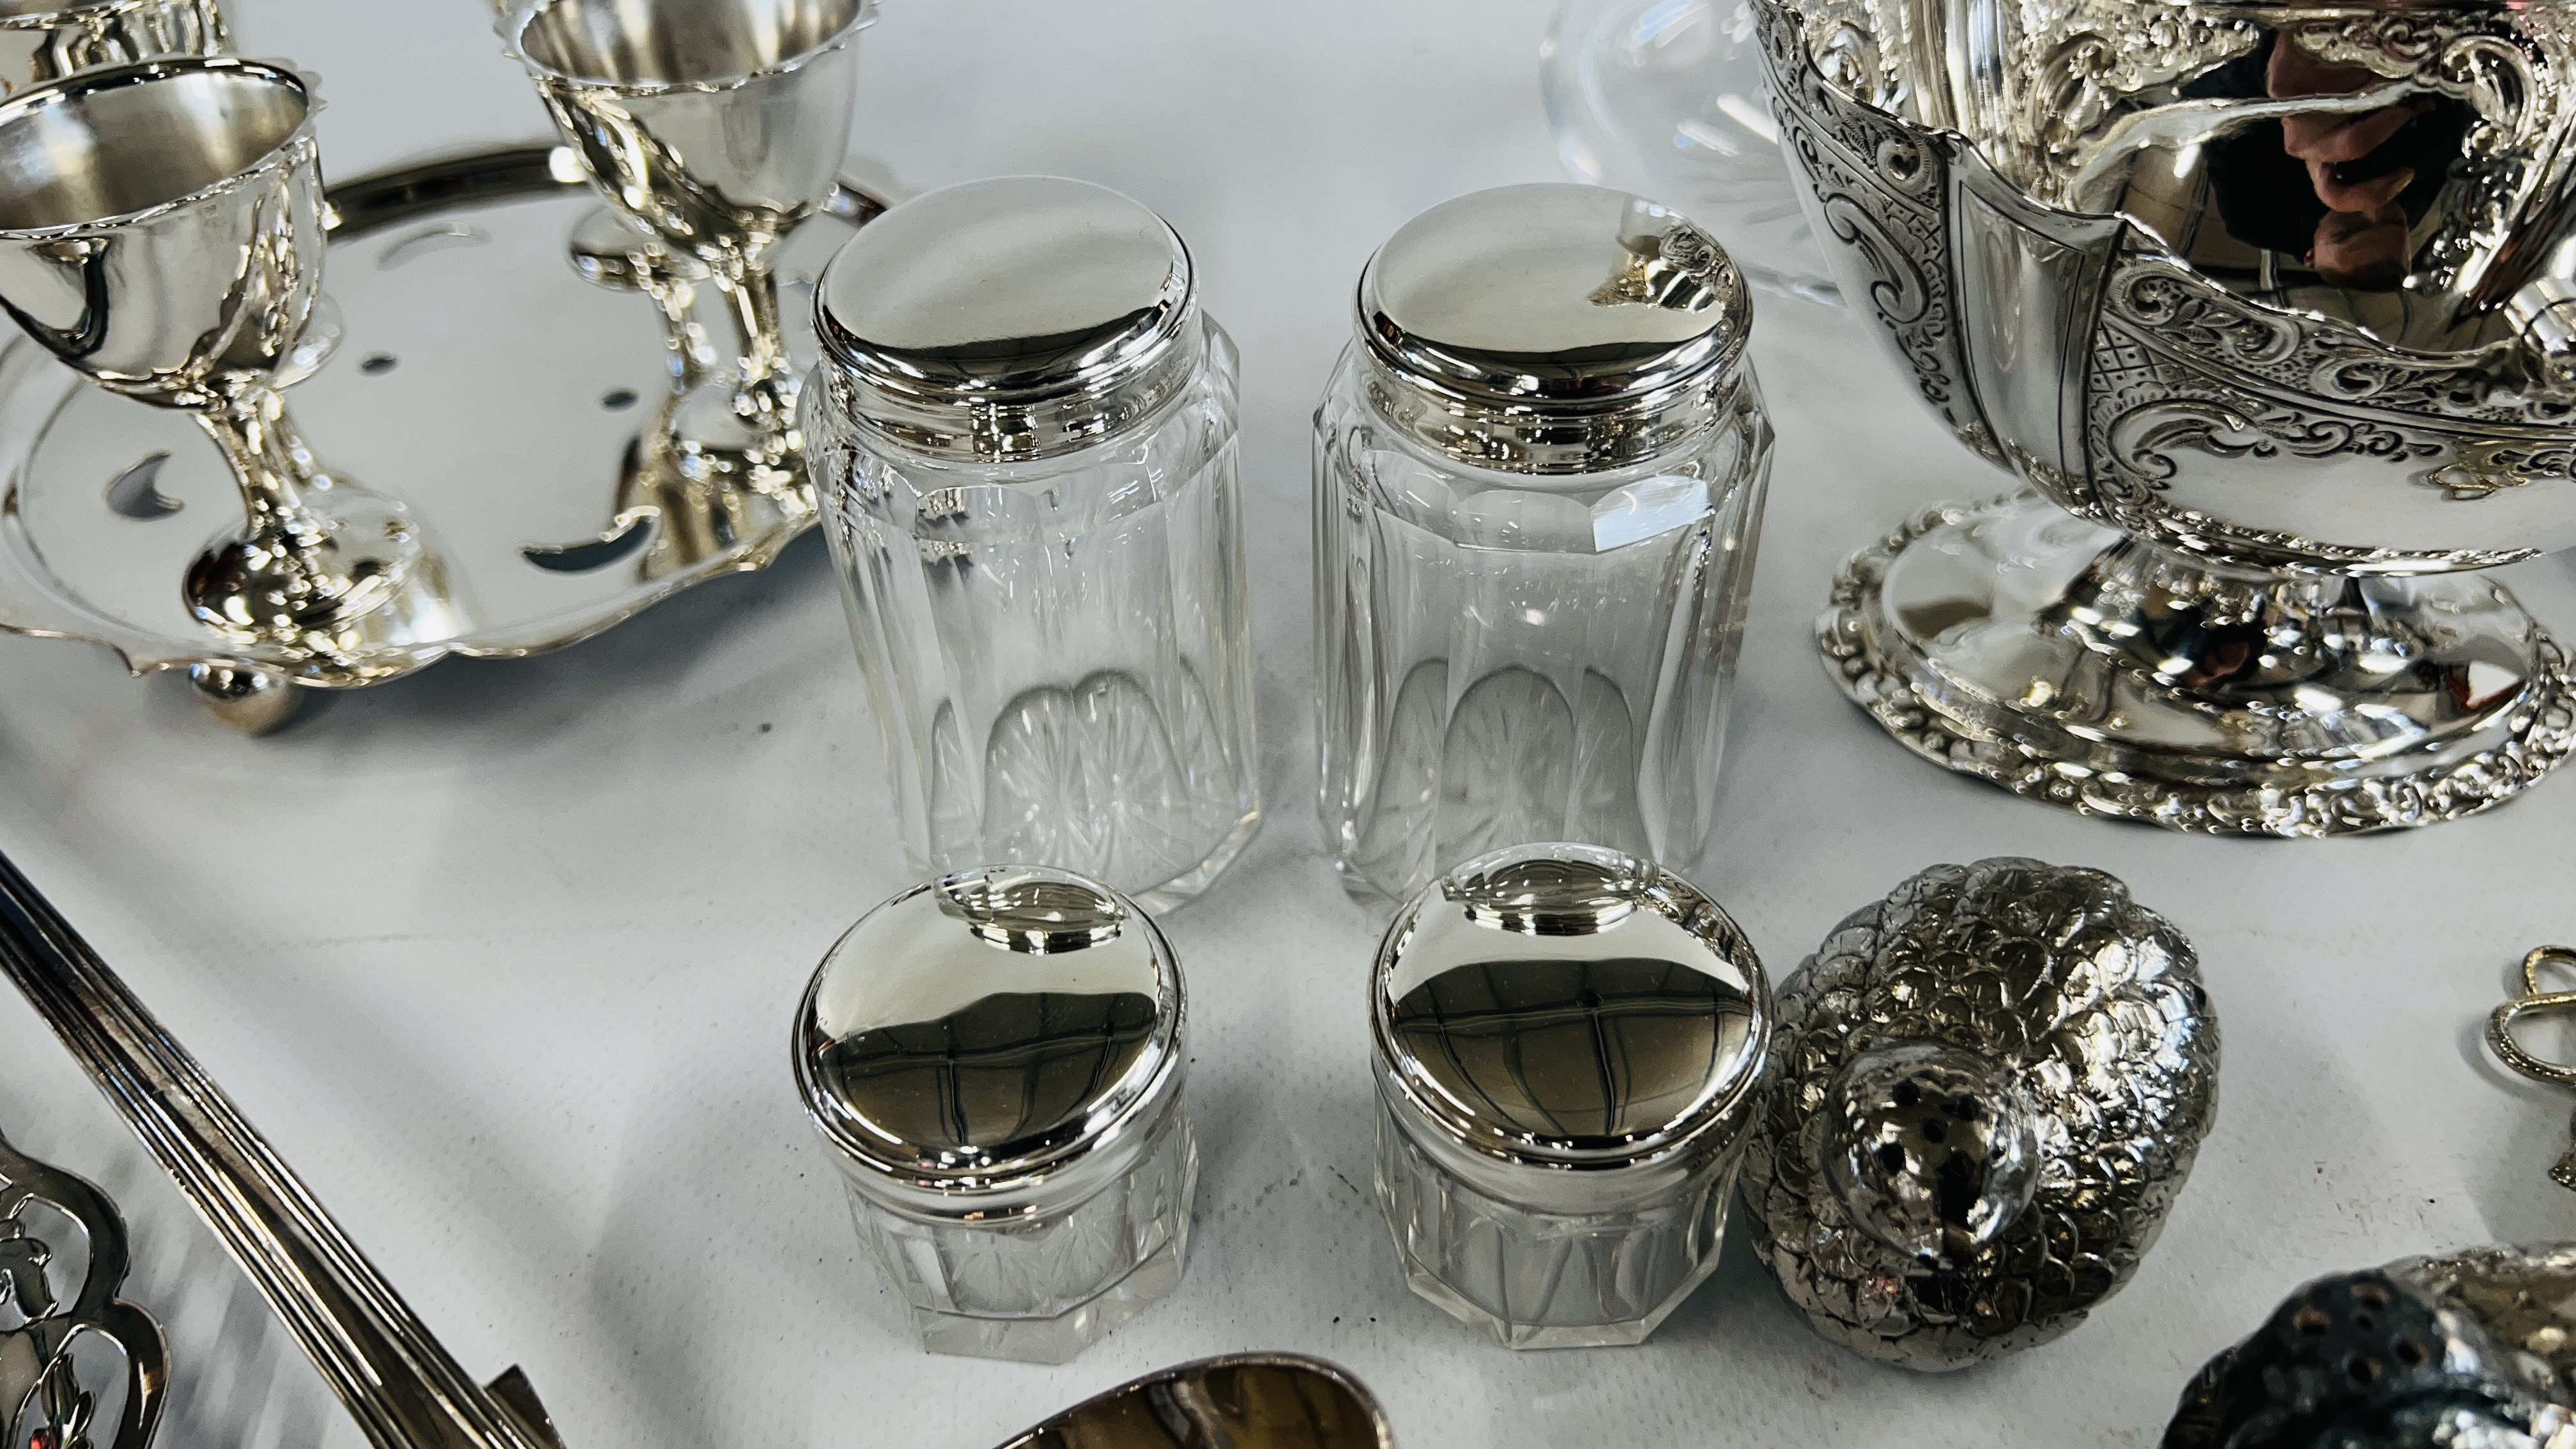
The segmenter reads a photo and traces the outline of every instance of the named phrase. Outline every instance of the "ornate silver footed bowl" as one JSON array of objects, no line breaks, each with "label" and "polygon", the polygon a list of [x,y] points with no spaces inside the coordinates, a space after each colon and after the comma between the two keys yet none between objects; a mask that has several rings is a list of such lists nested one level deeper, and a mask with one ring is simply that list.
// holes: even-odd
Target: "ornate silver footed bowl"
[{"label": "ornate silver footed bowl", "polygon": [[2564,652],[2484,570],[2576,543],[2576,248],[2576,190],[2566,138],[2576,112],[2576,17],[2559,7],[2429,3],[2268,6],[2231,0],[1901,5],[1894,0],[1756,0],[1783,138],[1842,287],[1958,439],[2026,485],[1997,502],[1930,510],[1848,562],[1819,627],[1820,644],[1845,691],[1923,757],[2063,807],[2190,830],[2286,836],[2370,831],[2465,816],[2512,798],[2576,749],[2576,679]]},{"label": "ornate silver footed bowl", "polygon": [[11,179],[0,199],[0,307],[49,353],[113,393],[184,414],[202,428],[229,469],[241,506],[185,567],[182,594],[194,620],[229,644],[296,651],[325,667],[365,673],[370,655],[443,608],[437,562],[407,508],[319,464],[289,416],[280,383],[319,297],[324,205],[306,81],[276,66],[227,58],[183,57],[91,72],[0,104],[0,159]]}]

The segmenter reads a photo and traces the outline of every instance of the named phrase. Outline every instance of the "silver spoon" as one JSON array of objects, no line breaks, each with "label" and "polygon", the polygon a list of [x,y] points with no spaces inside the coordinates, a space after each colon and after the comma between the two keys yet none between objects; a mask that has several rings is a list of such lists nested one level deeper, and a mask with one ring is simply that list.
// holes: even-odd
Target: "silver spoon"
[{"label": "silver spoon", "polygon": [[1005,1443],[1000,1449],[1393,1449],[1394,1440],[1377,1402],[1356,1379],[1328,1363],[1294,1354],[1243,1354],[1187,1363],[1140,1378],[1073,1407]]}]

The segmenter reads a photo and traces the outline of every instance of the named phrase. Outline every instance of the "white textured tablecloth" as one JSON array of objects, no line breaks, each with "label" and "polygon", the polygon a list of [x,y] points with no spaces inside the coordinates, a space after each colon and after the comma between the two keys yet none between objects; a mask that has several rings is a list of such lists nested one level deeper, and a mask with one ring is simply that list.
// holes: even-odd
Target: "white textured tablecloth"
[{"label": "white textured tablecloth", "polygon": [[[341,700],[281,737],[249,741],[208,722],[175,679],[132,681],[102,650],[0,638],[0,841],[216,1075],[473,1372],[524,1364],[575,1449],[759,1444],[985,1449],[1059,1406],[1160,1364],[1241,1348],[1303,1349],[1347,1364],[1380,1393],[1406,1446],[2152,1444],[2188,1374],[2307,1276],[2463,1243],[2576,1236],[2576,1197],[2546,1179],[2571,1103],[2489,1067],[2476,1033],[2527,946],[2576,934],[2576,779],[2478,821],[2329,844],[2209,841],[2067,817],[1917,763],[1834,692],[1807,642],[1833,564],[1926,501],[1991,494],[2001,481],[1938,431],[1851,318],[1764,297],[1754,345],[1781,433],[1710,886],[1784,976],[1834,922],[1924,864],[2010,852],[2109,868],[2195,937],[2224,1026],[2223,1106],[2190,1185],[2134,1283],[2068,1339],[1996,1366],[1935,1379],[1870,1366],[1815,1339],[1736,1236],[1719,1273],[1644,1348],[1511,1355],[1407,1294],[1372,1204],[1363,982],[1377,924],[1333,883],[1313,823],[1306,427],[1369,250],[1413,212],[1463,190],[1558,175],[1535,89],[1545,0],[1322,0],[1295,6],[1180,0],[890,0],[866,47],[858,144],[915,187],[1004,172],[1064,172],[1121,187],[1170,217],[1199,257],[1208,303],[1240,340],[1268,826],[1228,877],[1169,924],[1193,988],[1193,1099],[1206,1153],[1192,1263],[1177,1296],[1061,1369],[922,1356],[858,1248],[788,1075],[788,1017],[807,972],[851,917],[905,883],[863,698],[822,547],[807,539],[767,575],[714,583],[590,643],[533,662],[457,662]],[[102,1181],[128,1210],[138,1259],[128,1290],[173,1329],[176,1387],[167,1445],[341,1446],[360,1442],[288,1337],[33,1014],[0,997],[0,1125],[26,1149]],[[321,72],[326,167],[343,178],[427,149],[541,135],[545,120],[475,0],[235,0],[244,46]],[[2536,613],[2576,632],[2576,555],[2507,571]]]}]

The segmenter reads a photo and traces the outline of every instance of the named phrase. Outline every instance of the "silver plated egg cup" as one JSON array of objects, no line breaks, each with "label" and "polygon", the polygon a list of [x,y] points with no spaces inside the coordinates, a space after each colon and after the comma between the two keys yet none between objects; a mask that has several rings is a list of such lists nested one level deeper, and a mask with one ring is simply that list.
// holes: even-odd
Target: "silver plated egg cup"
[{"label": "silver plated egg cup", "polygon": [[[527,0],[505,12],[500,29],[512,54],[524,64],[559,128],[628,237],[588,221],[572,241],[575,265],[596,281],[634,286],[660,307],[674,356],[674,386],[648,464],[702,485],[747,488],[812,507],[795,420],[799,380],[785,344],[773,258],[778,243],[833,196],[855,106],[857,33],[875,19],[874,0],[641,0]],[[720,293],[734,333],[733,357],[714,367],[687,313],[701,281]]]},{"label": "silver plated egg cup", "polygon": [[2504,590],[2474,572],[2576,544],[2576,392],[2568,389],[2562,242],[2572,223],[2562,148],[2575,60],[2562,10],[2469,3],[2292,7],[2087,1],[2043,11],[1964,5],[1923,13],[1882,0],[1756,0],[1782,138],[1845,295],[1960,442],[2025,485],[1999,502],[1929,510],[1847,564],[1819,627],[1820,647],[1843,689],[1918,755],[2054,805],[2193,831],[2323,836],[2457,819],[2514,797],[2576,749],[2576,679],[2562,650]]},{"label": "silver plated egg cup", "polygon": [[26,86],[46,84],[85,71],[176,55],[212,55],[229,49],[229,30],[217,0],[0,0],[0,96]]},{"label": "silver plated egg cup", "polygon": [[289,416],[281,386],[302,364],[297,345],[320,294],[324,207],[308,82],[266,63],[217,57],[166,59],[90,72],[0,103],[0,162],[11,182],[0,196],[0,306],[49,353],[110,392],[189,415],[217,446],[238,488],[244,519],[215,536],[187,570],[182,589],[193,618],[227,642],[288,648],[326,667],[357,671],[389,641],[438,629],[443,600],[437,563],[404,505],[367,490],[318,461]]}]

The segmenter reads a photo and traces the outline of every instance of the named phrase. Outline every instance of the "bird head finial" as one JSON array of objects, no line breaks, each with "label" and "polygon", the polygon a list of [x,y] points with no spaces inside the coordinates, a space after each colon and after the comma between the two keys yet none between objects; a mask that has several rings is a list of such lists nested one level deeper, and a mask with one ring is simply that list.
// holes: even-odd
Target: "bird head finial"
[{"label": "bird head finial", "polygon": [[2028,1108],[2000,1063],[1973,1051],[1923,1039],[1877,1044],[1855,1055],[1833,1080],[1825,1107],[1825,1173],[1851,1220],[1882,1242],[1939,1270],[1955,1269],[2008,1228],[2028,1206],[2038,1185],[2040,1155]]}]

